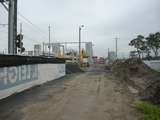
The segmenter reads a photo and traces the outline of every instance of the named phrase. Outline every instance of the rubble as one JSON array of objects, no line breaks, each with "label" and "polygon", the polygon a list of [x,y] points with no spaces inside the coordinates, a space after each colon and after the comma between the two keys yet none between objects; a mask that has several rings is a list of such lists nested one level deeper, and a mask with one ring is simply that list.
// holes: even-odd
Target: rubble
[{"label": "rubble", "polygon": [[78,64],[76,63],[67,63],[66,66],[66,74],[78,73],[83,72],[82,68],[81,70]]},{"label": "rubble", "polygon": [[142,60],[138,59],[129,59],[125,60],[118,60],[114,62],[111,69],[114,75],[117,76],[118,79],[129,84],[130,85],[134,86],[139,91],[139,95],[141,99],[151,101],[151,102],[156,104],[160,104],[160,73],[157,72],[151,69],[145,64],[144,64]]}]

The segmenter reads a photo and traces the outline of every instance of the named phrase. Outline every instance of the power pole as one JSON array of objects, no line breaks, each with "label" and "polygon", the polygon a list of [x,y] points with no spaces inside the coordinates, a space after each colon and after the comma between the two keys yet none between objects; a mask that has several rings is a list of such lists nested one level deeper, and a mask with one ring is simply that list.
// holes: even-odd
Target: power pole
[{"label": "power pole", "polygon": [[81,65],[81,31],[84,26],[85,25],[80,25],[79,28],[79,65]]},{"label": "power pole", "polygon": [[81,63],[81,27],[79,27],[79,66]]},{"label": "power pole", "polygon": [[17,0],[9,0],[9,7],[8,5],[9,9],[8,22],[8,53],[11,54],[17,54],[16,40],[17,34]]},{"label": "power pole", "polygon": [[120,38],[116,37],[115,40],[115,47],[116,51],[115,49],[116,53],[116,60],[118,57],[118,39]]},{"label": "power pole", "polygon": [[108,60],[109,58],[110,54],[109,56],[110,52],[109,54],[110,50],[108,47]]},{"label": "power pole", "polygon": [[43,57],[44,55],[44,42],[42,43],[43,47]]},{"label": "power pole", "polygon": [[20,23],[20,34],[22,34],[22,23]]},{"label": "power pole", "polygon": [[[8,12],[8,53],[11,54],[16,54],[17,52],[16,42],[17,32],[17,0],[0,0],[0,2]],[[4,3],[7,2],[9,3],[7,8],[7,5]]]},{"label": "power pole", "polygon": [[[20,23],[20,37],[22,37],[22,23]],[[20,44],[20,53],[22,53],[22,44]],[[22,38],[19,39],[21,40],[20,43],[22,43]]]},{"label": "power pole", "polygon": [[50,42],[50,28],[51,30],[50,24],[48,28],[49,28],[49,47],[48,45],[49,51],[49,57],[50,55],[50,47],[51,49]]}]

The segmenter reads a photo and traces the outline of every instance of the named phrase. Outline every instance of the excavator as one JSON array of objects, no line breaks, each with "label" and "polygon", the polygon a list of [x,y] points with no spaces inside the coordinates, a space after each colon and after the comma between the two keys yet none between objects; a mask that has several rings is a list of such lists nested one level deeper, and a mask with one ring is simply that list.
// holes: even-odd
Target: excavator
[{"label": "excavator", "polygon": [[81,60],[80,59],[81,62],[81,67],[89,67],[88,57],[89,57],[86,53],[84,49],[82,49],[81,52],[81,58],[80,56]]},{"label": "excavator", "polygon": [[[79,60],[78,59],[79,57],[71,53],[69,54],[65,54],[60,52],[57,57],[59,58],[63,58],[66,59],[66,62],[78,62]],[[88,57],[89,57],[86,53],[84,49],[81,50],[80,59],[80,66],[83,67],[89,67]]]}]

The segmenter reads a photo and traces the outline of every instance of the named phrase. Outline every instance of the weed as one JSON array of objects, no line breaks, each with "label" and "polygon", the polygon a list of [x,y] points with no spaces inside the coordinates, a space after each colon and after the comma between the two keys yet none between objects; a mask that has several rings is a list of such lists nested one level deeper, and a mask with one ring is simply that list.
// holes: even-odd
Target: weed
[{"label": "weed", "polygon": [[143,120],[160,120],[160,106],[154,105],[148,102],[141,102],[143,101],[139,102],[136,104],[137,109],[141,111],[143,114]]}]

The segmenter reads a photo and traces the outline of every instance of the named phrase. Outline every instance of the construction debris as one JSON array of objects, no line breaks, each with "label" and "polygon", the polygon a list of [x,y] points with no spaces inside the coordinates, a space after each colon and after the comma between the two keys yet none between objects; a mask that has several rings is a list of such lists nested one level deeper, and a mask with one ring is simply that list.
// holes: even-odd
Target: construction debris
[{"label": "construction debris", "polygon": [[79,67],[80,66],[76,63],[67,63],[66,66],[66,74],[79,73],[84,71]]},{"label": "construction debris", "polygon": [[123,81],[124,82],[128,83],[128,84],[133,86],[139,91],[139,95],[141,99],[150,101],[156,104],[160,104],[160,73],[157,72],[151,69],[145,64],[144,64],[142,60],[138,59],[130,59],[126,60],[118,60],[113,63],[112,67],[112,71],[115,76],[117,76],[118,79]]}]

